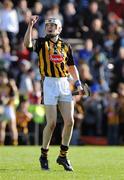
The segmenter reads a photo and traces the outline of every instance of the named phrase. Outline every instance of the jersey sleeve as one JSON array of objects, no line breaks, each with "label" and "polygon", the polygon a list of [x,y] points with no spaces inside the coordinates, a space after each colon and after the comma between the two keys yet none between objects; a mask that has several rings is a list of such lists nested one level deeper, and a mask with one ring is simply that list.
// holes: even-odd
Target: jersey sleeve
[{"label": "jersey sleeve", "polygon": [[69,66],[74,65],[74,63],[73,54],[72,49],[70,45],[68,47],[67,58],[68,56],[67,65]]}]

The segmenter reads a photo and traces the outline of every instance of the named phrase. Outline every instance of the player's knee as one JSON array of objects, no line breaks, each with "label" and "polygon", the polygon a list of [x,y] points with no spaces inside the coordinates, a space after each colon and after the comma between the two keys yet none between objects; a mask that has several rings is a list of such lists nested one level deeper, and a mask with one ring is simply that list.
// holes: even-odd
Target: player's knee
[{"label": "player's knee", "polygon": [[71,118],[67,120],[65,124],[67,125],[65,126],[72,127],[74,126],[74,120]]},{"label": "player's knee", "polygon": [[51,122],[47,124],[52,131],[54,130],[56,126],[56,122]]}]

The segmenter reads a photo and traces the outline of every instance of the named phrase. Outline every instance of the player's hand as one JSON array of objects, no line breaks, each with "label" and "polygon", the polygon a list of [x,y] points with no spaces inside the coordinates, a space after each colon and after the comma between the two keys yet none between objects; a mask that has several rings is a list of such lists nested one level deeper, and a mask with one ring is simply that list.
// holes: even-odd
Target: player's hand
[{"label": "player's hand", "polygon": [[83,89],[82,85],[80,80],[76,80],[74,85],[75,85],[76,90],[77,88],[78,95],[82,95]]},{"label": "player's hand", "polygon": [[40,16],[35,15],[33,16],[31,16],[29,24],[32,28],[37,21],[38,21],[39,17]]},{"label": "player's hand", "polygon": [[77,90],[72,92],[72,93],[73,96],[78,95],[82,95],[85,99],[85,97],[89,97],[90,95],[90,90],[87,84],[85,83],[83,84],[82,84],[78,86],[77,85]]}]

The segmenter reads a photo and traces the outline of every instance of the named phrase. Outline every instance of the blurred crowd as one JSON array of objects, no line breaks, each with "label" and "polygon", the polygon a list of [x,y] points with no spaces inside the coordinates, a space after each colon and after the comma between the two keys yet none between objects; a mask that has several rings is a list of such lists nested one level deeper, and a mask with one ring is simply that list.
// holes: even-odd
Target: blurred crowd
[{"label": "blurred crowd", "polygon": [[[38,15],[39,19],[33,29],[33,37],[34,39],[40,36],[45,36],[44,31],[44,19],[51,16],[59,18],[63,25],[61,36],[72,45],[74,60],[79,71],[81,81],[86,83],[89,85],[91,92],[91,96],[86,99],[79,96],[74,97],[75,108],[74,112],[75,124],[71,143],[76,145],[81,144],[80,137],[85,136],[106,137],[108,145],[120,145],[124,144],[124,9],[124,0],[69,0],[65,1],[61,0],[38,0],[34,1],[22,0],[2,0],[0,3],[0,144],[4,146],[5,142],[7,127],[11,134],[11,144],[15,145],[22,144],[31,144],[29,135],[30,133],[30,128],[36,124],[34,123],[45,124],[45,114],[43,105],[40,104],[42,97],[41,81],[38,66],[38,57],[35,52],[31,52],[24,47],[23,40],[31,15]],[[58,119],[59,129],[60,130],[62,125],[61,116]],[[53,145],[56,140],[53,138]],[[75,45],[73,40],[77,40]]]}]

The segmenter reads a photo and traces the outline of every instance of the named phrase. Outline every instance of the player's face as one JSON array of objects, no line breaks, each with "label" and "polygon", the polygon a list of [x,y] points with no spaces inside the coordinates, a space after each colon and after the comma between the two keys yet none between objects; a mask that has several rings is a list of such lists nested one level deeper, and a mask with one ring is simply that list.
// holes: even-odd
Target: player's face
[{"label": "player's face", "polygon": [[59,34],[60,34],[61,30],[61,27],[57,26],[58,25],[51,23],[49,23],[45,25],[45,30],[47,35],[51,35],[55,36]]}]

